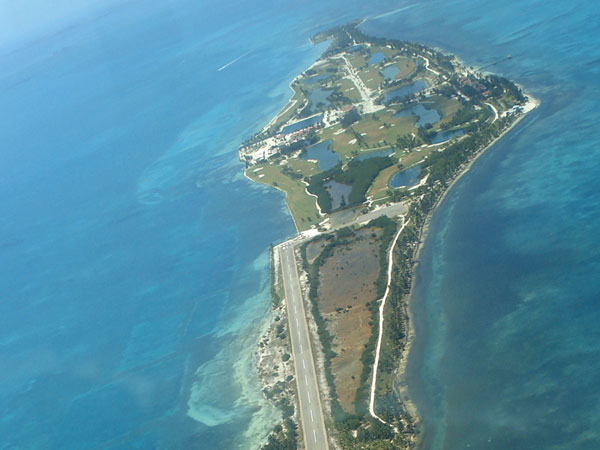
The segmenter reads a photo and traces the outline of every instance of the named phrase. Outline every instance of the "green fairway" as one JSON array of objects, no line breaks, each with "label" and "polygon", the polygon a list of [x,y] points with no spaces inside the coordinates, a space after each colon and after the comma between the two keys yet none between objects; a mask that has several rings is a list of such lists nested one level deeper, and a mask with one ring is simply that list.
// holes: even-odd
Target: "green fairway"
[{"label": "green fairway", "polygon": [[316,204],[315,198],[307,194],[305,189],[306,187],[302,181],[293,179],[283,174],[280,166],[276,166],[269,164],[264,164],[255,166],[246,170],[246,175],[254,181],[275,187],[285,192],[286,196],[286,202],[299,231],[303,231],[309,229],[312,225],[317,224],[320,220]]}]

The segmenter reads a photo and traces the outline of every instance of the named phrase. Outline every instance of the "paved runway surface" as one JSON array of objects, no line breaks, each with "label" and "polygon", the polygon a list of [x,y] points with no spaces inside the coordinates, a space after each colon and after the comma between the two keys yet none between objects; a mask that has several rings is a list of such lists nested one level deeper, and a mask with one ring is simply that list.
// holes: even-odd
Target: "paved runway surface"
[{"label": "paved runway surface", "polygon": [[319,389],[311,346],[309,332],[302,297],[294,254],[294,243],[288,242],[280,245],[280,253],[285,295],[287,303],[289,327],[298,391],[302,425],[306,449],[328,450],[328,444],[323,412],[319,394]]}]

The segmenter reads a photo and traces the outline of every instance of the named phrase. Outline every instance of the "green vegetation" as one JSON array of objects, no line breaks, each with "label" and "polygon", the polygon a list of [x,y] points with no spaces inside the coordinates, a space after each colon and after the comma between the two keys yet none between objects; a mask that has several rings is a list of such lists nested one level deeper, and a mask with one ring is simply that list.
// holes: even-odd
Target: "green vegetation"
[{"label": "green vegetation", "polygon": [[360,119],[360,115],[354,108],[352,109],[346,113],[340,121],[341,124],[344,128],[349,126],[356,122]]},{"label": "green vegetation", "polygon": [[[303,264],[308,275],[311,309],[325,357],[324,370],[332,401],[332,411],[340,447],[346,449],[385,449],[408,448],[415,432],[412,420],[394,389],[396,368],[407,343],[407,324],[406,299],[410,292],[415,254],[424,224],[443,192],[472,159],[515,121],[512,108],[527,100],[520,88],[505,78],[477,73],[459,66],[451,56],[415,43],[366,36],[356,27],[357,21],[314,36],[313,43],[329,39],[331,44],[321,57],[321,63],[308,70],[293,83],[294,95],[274,125],[250,138],[240,152],[247,165],[246,173],[252,180],[274,186],[286,192],[286,199],[299,231],[314,227],[322,220],[318,208],[326,215],[333,211],[333,201],[325,185],[331,180],[352,187],[340,209],[359,206],[369,198],[371,204],[387,201],[404,201],[409,204],[408,221],[393,252],[394,266],[391,289],[385,311],[385,324],[378,376],[376,409],[378,414],[401,431],[396,436],[391,428],[367,416],[367,402],[377,334],[372,332],[361,356],[362,370],[354,404],[355,416],[344,413],[338,400],[331,365],[334,356],[333,339],[317,306],[320,269],[337,246],[350,245],[356,232],[347,227],[319,237],[326,244],[311,265],[306,258],[306,242],[301,248]],[[377,298],[383,297],[387,279],[387,251],[397,227],[395,221],[382,217],[368,224],[383,229],[380,241],[380,273],[376,282]],[[321,171],[318,165],[298,158],[311,144],[328,139],[332,141],[331,149],[341,156],[341,161],[330,170]],[[296,449],[296,429],[290,418],[294,406],[281,404],[287,421],[271,437],[265,449]],[[427,177],[427,182],[410,190],[388,188],[389,179],[399,167],[410,167],[418,163],[422,164],[420,178]],[[417,116],[395,116],[395,112],[417,103],[439,111],[441,118],[438,122],[417,127]],[[285,124],[315,112],[323,113],[324,123],[284,136],[276,134]],[[420,92],[384,101],[384,94],[398,87],[408,85],[418,79],[426,80],[428,88]],[[437,131],[463,129],[464,136],[436,145],[428,145]],[[308,98],[317,88],[332,90],[327,99],[330,105],[309,105]],[[359,160],[358,156],[364,152],[392,148],[391,156]],[[380,71],[386,66],[396,64],[401,71],[394,80],[384,80]],[[377,323],[379,302],[373,301],[368,304],[373,324]],[[368,61],[374,52],[384,52],[385,60],[369,66]],[[280,304],[276,286],[271,286],[273,305]],[[324,76],[314,83],[307,83],[305,77]],[[493,119],[489,104],[498,110],[498,118]],[[424,59],[429,60],[430,72],[424,68]],[[283,325],[278,335],[286,337]],[[363,82],[369,91],[364,98]],[[355,76],[363,80],[355,85]]]},{"label": "green vegetation", "polygon": [[[376,408],[378,414],[388,422],[394,424],[402,433],[397,439],[401,440],[415,431],[411,419],[393,390],[394,370],[406,344],[407,330],[406,299],[410,292],[414,259],[420,237],[420,232],[429,214],[451,181],[472,158],[511,124],[511,119],[503,119],[491,124],[482,124],[468,137],[451,145],[443,152],[433,152],[422,165],[423,172],[429,175],[427,184],[417,189],[412,199],[407,219],[410,223],[404,229],[394,250],[394,267],[392,284],[385,313],[386,325],[378,375],[380,380],[378,384]],[[352,437],[348,432],[344,432],[341,441],[347,443],[347,448],[387,448],[375,446],[358,446],[362,439]],[[374,445],[380,439],[368,434],[361,434],[374,439],[369,443]],[[368,427],[369,419],[362,419],[360,427]]]},{"label": "green vegetation", "polygon": [[270,290],[272,301],[272,307],[277,308],[281,303],[281,299],[277,291],[276,282],[276,270],[274,259],[274,249],[272,243],[269,248],[270,256],[270,274],[271,286]]},{"label": "green vegetation", "polygon": [[493,124],[484,124],[477,127],[476,131],[465,138],[451,145],[443,152],[438,152],[432,153],[422,165],[421,170],[429,174],[427,182],[430,187],[438,181],[445,186],[449,180],[453,177],[464,163],[470,159],[472,155],[488,144],[501,133],[502,129],[510,123],[510,119],[500,119]]},{"label": "green vegetation", "polygon": [[399,170],[400,170],[398,165],[393,165],[382,171],[377,176],[369,189],[367,193],[367,197],[376,200],[382,199],[390,196],[392,191],[389,187],[389,182],[392,176]]},{"label": "green vegetation", "polygon": [[374,157],[362,161],[355,159],[351,160],[345,168],[340,164],[329,170],[310,177],[309,182],[308,191],[317,196],[317,200],[321,209],[325,213],[329,213],[332,209],[332,202],[331,197],[324,184],[331,180],[344,184],[352,186],[351,190],[346,203],[347,208],[363,203],[366,199],[366,194],[373,181],[380,172],[394,163],[390,157]]},{"label": "green vegetation", "polygon": [[293,179],[283,173],[282,167],[270,164],[258,165],[246,170],[246,175],[254,181],[271,185],[280,189],[286,193],[286,202],[291,212],[297,227],[300,231],[308,229],[319,221],[319,213],[316,206],[315,199],[306,193],[306,187],[302,180],[297,179]]},{"label": "green vegetation", "polygon": [[388,157],[375,157],[361,161],[357,160],[353,160],[348,163],[347,169],[335,175],[334,180],[341,183],[352,185],[352,190],[349,195],[348,200],[348,205],[351,206],[365,202],[365,195],[369,187],[379,172],[384,169],[392,165],[393,161]]},{"label": "green vegetation", "polygon": [[341,170],[342,166],[340,162],[335,167],[329,170],[310,177],[307,189],[310,193],[317,196],[317,201],[322,212],[327,213],[331,212],[332,208],[332,200],[330,194],[324,186],[324,183],[331,179],[338,170]]},{"label": "green vegetation", "polygon": [[444,129],[448,129],[460,125],[467,123],[477,118],[481,114],[471,105],[465,105],[456,112],[452,118],[452,119],[443,124],[441,128]]},{"label": "green vegetation", "polygon": [[[371,313],[371,319],[373,323],[377,323],[378,319],[379,300],[384,296],[387,280],[387,275],[388,263],[387,252],[397,228],[397,223],[385,216],[382,216],[369,222],[368,226],[375,226],[383,229],[383,233],[380,239],[380,248],[379,252],[380,262],[380,268],[379,275],[376,281],[376,289],[377,301],[369,303],[369,309]],[[356,395],[354,403],[356,412],[360,414],[366,414],[368,410],[369,386],[368,381],[372,371],[377,334],[373,331],[361,356],[362,370],[360,377],[360,385]]]},{"label": "green vegetation", "polygon": [[331,256],[335,247],[341,245],[347,245],[348,241],[344,239],[340,239],[333,235],[325,235],[324,237],[328,242],[314,262],[310,264],[306,256],[306,247],[311,241],[304,243],[301,247],[302,260],[304,269],[308,275],[309,287],[309,299],[311,303],[311,312],[317,326],[317,331],[324,355],[325,360],[324,364],[325,374],[330,393],[332,413],[334,420],[341,420],[346,416],[340,405],[337,395],[334,380],[334,376],[331,369],[331,361],[335,354],[332,348],[333,338],[327,328],[325,321],[320,313],[317,302],[319,283],[319,271],[325,260]]},{"label": "green vegetation", "polygon": [[299,150],[303,150],[319,141],[319,139],[314,131],[311,130],[305,137],[299,140],[292,143],[280,146],[280,153],[284,155],[288,155],[294,152]]},{"label": "green vegetation", "polygon": [[[493,123],[488,122],[489,112],[487,107],[476,106],[485,96],[490,83],[496,83],[496,95],[502,95],[504,104],[523,101],[519,96],[520,90],[503,86],[503,82],[487,77],[485,83],[478,84],[477,79],[466,84],[450,83],[449,95],[456,95],[457,90],[470,94],[472,101],[449,99],[440,94],[432,99],[443,116],[439,129],[465,128],[468,134],[462,138],[448,143],[442,151],[422,151],[418,154],[414,152],[415,147],[428,142],[434,130],[424,127],[412,133],[398,134],[395,144],[400,148],[409,150],[406,156],[401,156],[403,165],[408,166],[423,158],[421,177],[428,176],[427,183],[411,192],[396,190],[387,190],[393,200],[410,200],[408,219],[410,223],[404,229],[394,250],[394,268],[391,288],[385,313],[386,323],[379,369],[376,409],[379,415],[399,429],[401,433],[395,436],[391,428],[367,417],[368,381],[372,371],[376,333],[373,333],[362,355],[363,370],[360,387],[355,400],[356,415],[337,418],[338,439],[342,448],[376,449],[409,447],[409,438],[414,432],[412,421],[393,389],[394,372],[406,343],[407,331],[406,298],[410,291],[414,258],[422,228],[430,212],[451,181],[470,160],[513,122],[514,117],[500,118]],[[345,176],[341,167],[336,168],[322,178],[311,177],[311,185],[322,186],[322,182],[329,179],[354,185],[357,181],[351,177],[355,173],[348,170],[355,160],[351,160],[346,166]],[[374,175],[378,186],[373,186],[371,191],[382,192],[395,168],[387,165]],[[382,296],[385,289],[385,268],[387,263],[385,249],[381,254],[381,277],[377,281],[378,298]],[[453,66],[449,58],[439,56],[438,61],[443,70],[452,71]],[[393,224],[382,238],[382,245],[388,246],[395,228],[394,221],[389,221]],[[352,125],[351,131],[357,139],[357,127],[365,118],[361,118]],[[375,320],[378,308],[377,302],[372,302],[369,306]],[[385,222],[377,226],[386,227]],[[370,178],[369,185],[374,183]]]},{"label": "green vegetation", "polygon": [[284,421],[285,430],[281,425],[277,425],[274,430],[274,433],[270,435],[267,443],[261,447],[261,450],[295,450],[298,448],[297,441],[298,434],[296,425],[288,416]]},{"label": "green vegetation", "polygon": [[[315,37],[312,41],[319,41],[326,36],[333,42],[321,57],[321,63],[308,70],[293,83],[294,95],[277,121],[279,127],[286,124],[279,120],[284,116],[291,121],[316,112],[334,111],[335,115],[327,122],[273,141],[264,147],[260,147],[262,141],[276,132],[273,127],[250,138],[246,144],[259,149],[259,155],[269,154],[267,163],[255,162],[258,168],[266,166],[261,174],[248,173],[253,180],[277,187],[287,192],[287,201],[299,231],[316,226],[320,219],[316,204],[325,215],[333,212],[332,200],[324,184],[330,180],[353,186],[351,192],[342,207],[353,207],[366,201],[368,191],[375,201],[386,197],[395,198],[401,195],[389,190],[387,182],[392,171],[386,170],[394,163],[402,163],[406,168],[431,153],[427,146],[435,133],[444,130],[462,128],[468,133],[480,132],[481,124],[489,118],[491,111],[484,103],[492,102],[500,112],[525,99],[521,90],[511,82],[501,77],[480,75],[471,71],[457,70],[450,56],[414,43],[366,36],[352,23],[332,29]],[[352,69],[368,87],[379,94],[380,102],[384,93],[419,79],[427,80],[429,92],[423,91],[384,103],[395,105],[363,115],[364,100],[348,74],[347,61],[352,65]],[[332,140],[331,148],[342,157],[342,164],[328,171],[320,171],[318,165],[298,158],[309,146],[326,139]],[[416,127],[417,116],[395,116],[397,110],[421,103],[437,110],[441,116],[439,123]],[[389,165],[370,160],[358,161],[357,156],[368,149],[394,149]],[[328,97],[329,105],[309,105],[308,98],[316,88],[332,90]],[[383,67],[394,64],[401,70],[395,80],[382,81],[380,71]],[[380,64],[368,65],[368,58],[375,52],[384,52],[385,58]],[[426,58],[441,76],[435,76],[423,69],[422,58]],[[307,77],[324,77],[315,83],[306,83]],[[308,192],[316,196],[318,201],[306,193],[304,181],[308,183]],[[252,158],[246,158],[247,164],[252,167]],[[347,52],[353,45],[359,45],[351,52]],[[371,187],[377,178],[377,187]]]}]

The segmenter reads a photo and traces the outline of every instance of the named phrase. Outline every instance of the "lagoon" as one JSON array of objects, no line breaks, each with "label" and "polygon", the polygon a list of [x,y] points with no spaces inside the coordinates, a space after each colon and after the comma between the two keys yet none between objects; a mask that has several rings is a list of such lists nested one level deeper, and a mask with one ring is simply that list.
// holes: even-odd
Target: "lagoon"
[{"label": "lagoon", "polygon": [[434,134],[431,138],[431,144],[437,144],[445,142],[455,137],[459,137],[465,134],[465,129],[456,129],[458,130],[453,130],[441,131]]},{"label": "lagoon", "polygon": [[378,52],[373,54],[372,54],[368,62],[369,65],[372,65],[377,64],[384,60],[386,58],[385,57],[384,53],[380,52]]},{"label": "lagoon", "polygon": [[392,90],[383,95],[384,101],[388,101],[392,100],[397,97],[401,98],[407,95],[414,94],[422,90],[427,88],[427,84],[424,80],[420,79],[409,85],[403,86]]},{"label": "lagoon", "polygon": [[322,141],[306,149],[301,155],[301,159],[306,160],[317,160],[319,169],[323,172],[332,168],[340,161],[340,156],[331,149],[332,140],[325,140],[327,141]]},{"label": "lagoon", "polygon": [[429,109],[425,108],[422,104],[416,104],[409,108],[401,110],[394,114],[393,118],[394,117],[417,116],[418,118],[416,125],[418,127],[422,127],[428,125],[433,124],[439,121],[441,117],[437,110],[433,109]]},{"label": "lagoon", "polygon": [[333,180],[331,180],[324,184],[332,200],[332,210],[337,209],[348,203],[348,198],[352,190],[352,186],[340,183]]},{"label": "lagoon", "polygon": [[305,78],[303,82],[307,85],[312,85],[324,80],[328,78],[328,75],[317,75],[309,78]]},{"label": "lagoon", "polygon": [[323,118],[323,114],[318,114],[313,116],[285,126],[281,131],[282,134],[289,134],[316,124],[321,122]]},{"label": "lagoon", "polygon": [[330,102],[327,97],[334,91],[330,89],[325,89],[318,87],[310,92],[309,96],[310,104],[309,108],[311,112],[316,112],[317,109],[321,109],[330,105]]},{"label": "lagoon", "polygon": [[417,165],[412,167],[395,173],[391,178],[389,182],[389,186],[393,188],[408,187],[414,186],[418,182],[418,178],[420,171],[420,167],[421,166]]},{"label": "lagoon", "polygon": [[395,64],[391,64],[380,70],[380,71],[383,75],[386,81],[387,80],[394,80],[400,72],[400,68]]}]

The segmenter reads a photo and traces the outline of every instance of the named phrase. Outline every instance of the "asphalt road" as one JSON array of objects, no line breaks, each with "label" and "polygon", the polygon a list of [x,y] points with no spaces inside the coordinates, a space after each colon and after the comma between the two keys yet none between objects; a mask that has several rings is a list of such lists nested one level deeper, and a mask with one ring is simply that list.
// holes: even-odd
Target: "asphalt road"
[{"label": "asphalt road", "polygon": [[280,257],[282,268],[285,295],[287,304],[289,326],[295,370],[304,440],[307,450],[328,450],[328,444],[323,412],[319,392],[319,388],[311,346],[309,333],[296,264],[294,256],[294,243],[289,241],[280,245]]},{"label": "asphalt road", "polygon": [[353,223],[357,223],[361,225],[365,224],[374,219],[384,215],[392,218],[397,216],[406,214],[408,210],[406,204],[402,203],[395,203],[388,206],[386,206],[358,217]]}]

